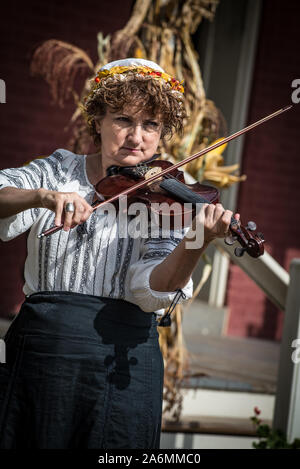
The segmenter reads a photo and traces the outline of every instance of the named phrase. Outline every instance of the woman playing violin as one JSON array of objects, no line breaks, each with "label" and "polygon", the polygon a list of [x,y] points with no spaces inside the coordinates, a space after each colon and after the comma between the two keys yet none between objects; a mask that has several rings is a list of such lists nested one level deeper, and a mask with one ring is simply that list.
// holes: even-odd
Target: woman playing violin
[{"label": "woman playing violin", "polygon": [[[118,216],[112,220],[107,212],[92,209],[97,182],[120,168],[132,167],[156,158],[156,152],[160,139],[181,131],[184,117],[182,86],[168,75],[155,63],[139,59],[126,59],[108,64],[99,71],[82,108],[98,151],[89,155],[78,155],[64,149],[58,149],[48,157],[34,160],[29,165],[0,171],[0,236],[2,241],[9,241],[28,230],[28,253],[24,270],[25,283],[23,289],[26,298],[5,336],[7,364],[0,364],[0,448],[159,448],[162,415],[163,361],[158,342],[157,320],[174,299],[179,290],[185,299],[192,296],[192,274],[201,255],[212,240],[226,235],[231,221],[232,212],[223,208],[221,204],[204,204],[189,228],[171,230],[166,238],[160,228],[156,236],[121,236],[122,227]],[[189,250],[187,243],[192,229],[194,234],[199,228],[204,232],[203,246]],[[63,229],[50,236],[38,238],[39,233],[63,222]],[[128,222],[133,220],[132,215],[127,214]]]}]

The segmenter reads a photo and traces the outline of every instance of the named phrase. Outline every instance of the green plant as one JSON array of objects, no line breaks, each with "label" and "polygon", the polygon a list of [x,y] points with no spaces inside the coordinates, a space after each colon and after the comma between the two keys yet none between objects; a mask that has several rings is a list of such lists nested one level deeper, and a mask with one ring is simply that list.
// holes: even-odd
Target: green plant
[{"label": "green plant", "polygon": [[257,416],[262,412],[256,406],[254,410],[255,415],[250,418],[253,423],[256,427],[256,434],[259,439],[259,442],[253,442],[252,444],[255,449],[300,449],[300,439],[296,438],[293,442],[289,443],[284,432],[279,429],[272,429],[268,424],[262,424],[262,421]]}]

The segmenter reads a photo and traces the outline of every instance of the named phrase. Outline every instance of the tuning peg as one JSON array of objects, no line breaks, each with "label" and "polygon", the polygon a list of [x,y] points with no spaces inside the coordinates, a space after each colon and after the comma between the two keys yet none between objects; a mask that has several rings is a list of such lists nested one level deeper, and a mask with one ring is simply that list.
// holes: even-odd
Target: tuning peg
[{"label": "tuning peg", "polygon": [[225,237],[224,242],[228,245],[233,245],[237,239],[237,237],[233,235],[229,235]]},{"label": "tuning peg", "polygon": [[244,253],[246,250],[246,248],[242,247],[236,247],[234,251],[235,255],[238,257],[242,257]]},{"label": "tuning peg", "polygon": [[249,221],[246,227],[246,229],[250,230],[251,231],[255,231],[257,227],[256,223],[252,221]]}]

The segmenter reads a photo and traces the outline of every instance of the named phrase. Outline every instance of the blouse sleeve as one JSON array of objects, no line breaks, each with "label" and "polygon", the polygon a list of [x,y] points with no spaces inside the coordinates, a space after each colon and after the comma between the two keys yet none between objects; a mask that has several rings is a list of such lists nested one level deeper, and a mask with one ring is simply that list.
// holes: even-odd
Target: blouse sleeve
[{"label": "blouse sleeve", "polygon": [[[12,187],[24,189],[37,189],[43,187],[49,190],[57,190],[60,183],[66,182],[66,175],[73,153],[63,149],[59,149],[48,157],[35,159],[28,164],[18,168],[13,168],[5,169],[0,171],[0,190],[6,187]],[[3,241],[8,241],[15,238],[29,229],[45,209],[41,208],[32,208],[6,218],[0,219],[0,239]]]},{"label": "blouse sleeve", "polygon": [[[164,237],[160,228],[159,236],[150,238],[143,240],[141,256],[139,260],[131,265],[129,269],[129,280],[130,290],[135,303],[145,312],[155,312],[162,315],[164,309],[169,306],[176,295],[177,291],[171,292],[166,292],[156,291],[150,288],[149,278],[153,268],[159,264],[171,253],[184,237],[188,229],[184,228],[183,230],[170,231],[168,237]],[[191,276],[186,285],[181,289],[185,295],[185,301],[193,296],[193,282]],[[184,302],[181,296],[179,303]]]}]

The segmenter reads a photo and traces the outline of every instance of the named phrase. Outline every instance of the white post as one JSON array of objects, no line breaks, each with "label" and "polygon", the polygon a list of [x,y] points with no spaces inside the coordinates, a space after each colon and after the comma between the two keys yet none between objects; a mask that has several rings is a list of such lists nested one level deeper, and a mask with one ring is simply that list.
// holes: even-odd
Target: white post
[{"label": "white post", "polygon": [[262,290],[275,305],[282,310],[285,310],[287,299],[287,294],[290,281],[288,273],[266,250],[263,255],[257,258],[253,258],[246,253],[241,257],[235,256],[234,251],[235,246],[236,247],[240,245],[236,242],[232,247],[225,244],[223,239],[218,238],[212,242],[217,248],[229,255],[231,260],[243,270]]},{"label": "white post", "polygon": [[[230,123],[230,133],[247,125],[248,104],[249,105],[253,74],[259,29],[259,25],[262,7],[262,2],[256,0],[247,3],[247,10],[245,16],[245,25],[241,39],[241,47],[239,57],[238,73],[236,79],[232,113]],[[229,264],[225,257],[215,251],[211,281],[209,300],[209,305],[223,308],[227,285]],[[231,165],[237,163],[241,163],[243,151],[245,135],[243,135],[231,142],[226,151],[226,164]],[[235,184],[225,191],[221,193],[221,202],[225,208],[235,211],[239,184]]]},{"label": "white post", "polygon": [[280,355],[277,384],[273,428],[283,430],[287,436],[288,441],[291,442],[296,438],[300,438],[300,259],[295,259],[291,261],[290,270],[290,282],[289,286],[285,312],[283,333],[280,350]]},{"label": "white post", "polygon": [[6,86],[4,80],[0,79],[0,103],[6,103]]},{"label": "white post", "polygon": [[0,339],[0,363],[6,363],[6,345],[4,340],[2,339]]}]

